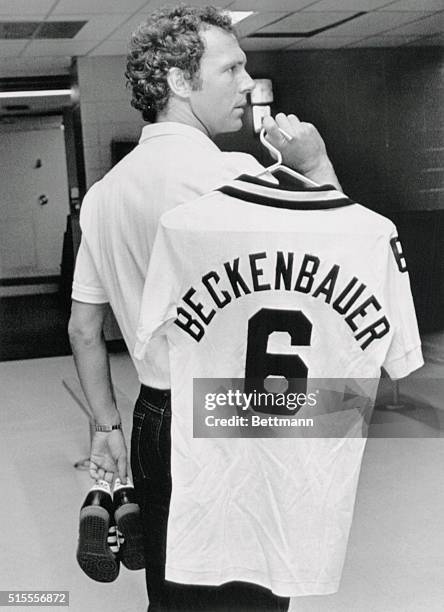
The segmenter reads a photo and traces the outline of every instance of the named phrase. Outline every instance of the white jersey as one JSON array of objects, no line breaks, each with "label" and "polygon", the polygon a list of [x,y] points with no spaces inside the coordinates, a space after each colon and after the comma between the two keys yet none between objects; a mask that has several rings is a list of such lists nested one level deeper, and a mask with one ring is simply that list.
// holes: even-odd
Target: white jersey
[{"label": "white jersey", "polygon": [[[140,360],[150,348],[150,340],[165,333],[169,341],[172,384],[172,472],[173,486],[168,529],[166,579],[178,582],[213,586],[235,580],[257,583],[282,596],[325,594],[337,591],[344,561],[365,439],[356,434],[356,418],[345,435],[314,437],[305,431],[297,437],[266,437],[269,433],[219,436],[196,437],[196,379],[206,379],[216,392],[219,379],[246,379],[261,385],[269,376],[306,380],[308,398],[311,379],[379,379],[382,366],[396,379],[423,365],[420,342],[405,262],[394,225],[389,220],[353,202],[332,187],[307,188],[302,185],[275,185],[244,175],[221,189],[165,214],[161,220],[144,291],[135,354]],[[306,403],[295,410],[272,408],[267,414],[310,415],[311,406]],[[232,409],[226,393],[224,409],[229,424],[230,414],[241,418],[245,407]],[[265,417],[268,410],[250,408],[250,418]],[[200,410],[212,419],[214,405],[207,405]],[[242,422],[231,419],[239,432]]]}]

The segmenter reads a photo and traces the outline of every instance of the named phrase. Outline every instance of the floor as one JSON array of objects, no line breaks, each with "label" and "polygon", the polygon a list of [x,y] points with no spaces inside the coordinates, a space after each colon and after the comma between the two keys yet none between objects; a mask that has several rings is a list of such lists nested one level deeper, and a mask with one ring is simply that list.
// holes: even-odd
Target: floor
[{"label": "floor", "polygon": [[[143,571],[131,572],[122,567],[118,579],[110,584],[96,583],[85,576],[77,565],[75,557],[79,508],[90,485],[89,473],[74,469],[73,464],[88,455],[89,441],[87,417],[63,384],[76,385],[74,365],[70,356],[4,362],[0,364],[1,413],[0,477],[2,484],[1,523],[2,527],[2,553],[0,557],[0,590],[70,590],[70,609],[74,612],[134,612],[147,610]],[[443,355],[444,338],[435,336],[427,344],[428,366],[402,383],[401,391],[415,402],[423,401],[418,396],[426,391],[433,418],[422,418],[422,413],[378,413],[365,451],[347,557],[340,592],[331,596],[298,598],[291,609],[297,612],[441,612],[444,599],[444,441],[441,436],[443,425]],[[126,434],[130,433],[131,407],[137,392],[137,380],[127,354],[112,354],[111,359],[113,377]],[[410,437],[398,438],[377,437],[383,431],[396,437],[398,431],[408,431]]]}]

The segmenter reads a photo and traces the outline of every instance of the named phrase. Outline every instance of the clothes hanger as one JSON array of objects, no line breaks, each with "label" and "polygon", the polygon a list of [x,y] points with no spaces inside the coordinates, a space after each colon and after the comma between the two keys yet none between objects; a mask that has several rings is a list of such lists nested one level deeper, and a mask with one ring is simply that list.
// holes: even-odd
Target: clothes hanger
[{"label": "clothes hanger", "polygon": [[[298,179],[310,185],[310,186],[319,187],[320,185],[307,177],[287,167],[282,164],[282,156],[281,152],[268,141],[265,139],[265,128],[261,128],[260,137],[261,142],[277,159],[276,163],[273,164],[265,169],[264,171],[257,175],[258,178],[267,173],[273,173],[278,170],[283,172],[291,177]],[[281,133],[289,140],[293,139],[285,130],[278,128]]]}]

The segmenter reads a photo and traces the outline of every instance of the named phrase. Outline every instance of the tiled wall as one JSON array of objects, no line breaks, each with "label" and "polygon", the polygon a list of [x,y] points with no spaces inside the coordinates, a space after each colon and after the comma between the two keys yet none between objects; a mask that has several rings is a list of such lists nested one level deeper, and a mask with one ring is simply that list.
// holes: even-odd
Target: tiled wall
[{"label": "tiled wall", "polygon": [[282,53],[275,76],[277,97],[281,110],[298,114],[318,126],[326,141],[336,169],[344,188],[353,198],[374,209],[384,212],[391,210],[422,210],[444,208],[444,48],[430,48],[370,49]]},{"label": "tiled wall", "polygon": [[113,139],[122,140],[138,140],[143,122],[140,113],[130,106],[130,92],[126,89],[124,73],[125,67],[125,56],[99,56],[97,57],[78,57],[78,78],[80,94],[80,105],[87,189],[111,168],[111,143]]}]

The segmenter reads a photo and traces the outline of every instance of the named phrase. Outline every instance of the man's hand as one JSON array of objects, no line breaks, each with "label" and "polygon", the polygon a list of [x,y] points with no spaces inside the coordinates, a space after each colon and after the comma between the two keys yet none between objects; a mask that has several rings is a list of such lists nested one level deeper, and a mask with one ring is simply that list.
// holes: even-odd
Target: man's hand
[{"label": "man's hand", "polygon": [[[278,113],[275,118],[269,117],[264,117],[263,126],[266,131],[267,140],[281,152],[284,164],[318,183],[330,183],[340,189],[339,183],[331,163],[328,157],[324,141],[315,126],[309,123],[301,122],[293,113],[287,116],[283,113]],[[278,128],[282,129],[291,137],[291,141],[283,135]]]},{"label": "man's hand", "polygon": [[89,472],[92,479],[103,479],[111,483],[116,471],[122,482],[126,482],[127,474],[127,449],[123,434],[121,430],[115,430],[111,432],[95,432],[91,445],[90,464],[90,468]]}]

